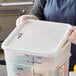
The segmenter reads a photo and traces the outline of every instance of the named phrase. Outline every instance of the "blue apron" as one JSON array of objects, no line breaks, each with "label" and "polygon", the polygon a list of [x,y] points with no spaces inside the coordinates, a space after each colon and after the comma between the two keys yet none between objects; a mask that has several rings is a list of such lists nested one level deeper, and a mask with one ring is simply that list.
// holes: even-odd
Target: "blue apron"
[{"label": "blue apron", "polygon": [[[76,25],[76,0],[47,0],[47,2],[44,9],[44,15],[46,20],[49,21],[53,21],[57,22],[68,23],[72,25]],[[70,65],[69,69],[70,71],[73,70],[73,67],[76,63],[76,45],[72,44],[71,53],[72,55],[70,59]]]},{"label": "blue apron", "polygon": [[69,23],[73,25],[76,25],[76,16],[75,18],[76,14],[76,0],[47,0],[47,2],[45,6],[44,11],[45,19],[49,21],[53,21],[65,23]]}]

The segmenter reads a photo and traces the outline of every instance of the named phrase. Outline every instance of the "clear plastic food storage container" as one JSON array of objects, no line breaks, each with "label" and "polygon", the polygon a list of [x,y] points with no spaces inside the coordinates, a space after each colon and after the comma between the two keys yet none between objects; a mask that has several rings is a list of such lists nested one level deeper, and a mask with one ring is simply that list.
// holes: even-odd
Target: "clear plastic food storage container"
[{"label": "clear plastic food storage container", "polygon": [[66,35],[67,31],[71,26],[72,25],[67,24],[52,22],[36,20],[27,19],[29,20],[27,20],[23,23],[16,27],[12,32],[2,44],[2,48],[4,49],[6,63],[8,76],[67,76],[68,74],[68,70],[69,62],[70,52],[71,42],[67,39]]}]

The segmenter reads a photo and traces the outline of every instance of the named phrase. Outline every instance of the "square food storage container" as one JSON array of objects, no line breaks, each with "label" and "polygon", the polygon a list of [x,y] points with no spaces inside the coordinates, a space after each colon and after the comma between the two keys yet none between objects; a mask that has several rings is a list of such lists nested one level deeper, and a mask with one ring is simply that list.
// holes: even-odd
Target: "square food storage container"
[{"label": "square food storage container", "polygon": [[29,19],[27,20],[23,23],[16,27],[12,32],[6,39],[2,44],[2,48],[4,49],[6,63],[8,76],[46,76],[44,75],[49,76],[67,76],[68,74],[68,70],[70,53],[71,43],[67,38],[66,34],[68,29],[71,28],[71,25],[63,23],[52,22],[36,20]]}]

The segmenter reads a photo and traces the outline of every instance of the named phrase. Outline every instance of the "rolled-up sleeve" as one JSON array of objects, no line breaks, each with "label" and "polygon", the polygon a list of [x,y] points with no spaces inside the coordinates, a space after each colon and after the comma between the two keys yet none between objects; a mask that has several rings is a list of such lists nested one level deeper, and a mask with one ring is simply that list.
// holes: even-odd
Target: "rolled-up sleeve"
[{"label": "rolled-up sleeve", "polygon": [[45,5],[46,1],[47,0],[35,0],[34,3],[34,4],[31,10],[30,14],[37,16],[39,19],[44,20],[45,20],[44,11],[43,13]]}]

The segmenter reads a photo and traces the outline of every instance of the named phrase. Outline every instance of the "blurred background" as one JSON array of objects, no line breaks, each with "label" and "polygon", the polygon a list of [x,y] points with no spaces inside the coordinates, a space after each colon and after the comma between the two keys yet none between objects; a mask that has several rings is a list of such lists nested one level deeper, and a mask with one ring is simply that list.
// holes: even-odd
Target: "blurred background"
[{"label": "blurred background", "polygon": [[16,19],[21,15],[25,14],[29,14],[30,11],[33,5],[33,2],[35,1],[31,0],[0,0],[0,64],[5,64],[4,53],[2,49],[1,50],[1,45],[2,43],[11,32],[15,27],[16,26],[15,22],[16,24]]}]

